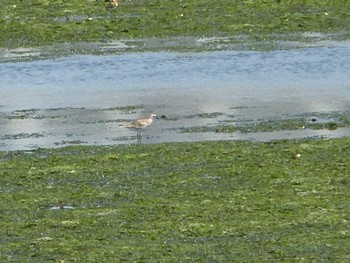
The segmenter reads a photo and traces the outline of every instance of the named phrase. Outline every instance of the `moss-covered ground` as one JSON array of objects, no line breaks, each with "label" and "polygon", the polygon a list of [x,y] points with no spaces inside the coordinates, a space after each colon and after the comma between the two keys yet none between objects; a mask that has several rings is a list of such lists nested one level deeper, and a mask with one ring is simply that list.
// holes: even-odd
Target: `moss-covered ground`
[{"label": "moss-covered ground", "polygon": [[295,140],[264,143],[240,142],[171,143],[147,145],[85,147],[75,146],[57,149],[40,149],[29,152],[0,152],[0,219],[0,262],[225,262],[348,262],[350,258],[350,202],[350,138],[326,140]]},{"label": "moss-covered ground", "polygon": [[[211,125],[175,128],[177,130],[183,133],[213,132],[222,133],[229,133],[240,132],[244,133],[251,132],[261,132],[282,131],[301,130],[305,129],[320,130],[328,129],[329,130],[335,130],[339,128],[349,127],[350,123],[350,112],[346,111],[341,112],[314,112],[295,115],[288,115],[272,118],[245,120],[240,119],[240,116],[228,115],[219,112],[209,113],[203,113],[186,116],[182,118],[195,118],[214,119],[218,117],[224,117],[224,119]],[[173,119],[163,118],[167,120],[175,120]]]},{"label": "moss-covered ground", "polygon": [[316,1],[310,0],[222,0],[218,1],[198,0],[182,0],[178,1],[160,0],[120,0],[118,8],[111,12],[105,10],[106,2],[102,0],[1,0],[0,5],[0,47],[9,48],[43,46],[59,43],[89,42],[94,41],[105,42],[122,39],[136,39],[158,37],[158,38],[180,36],[203,37],[214,37],[248,35],[258,40],[268,39],[276,35],[310,32],[331,33],[339,34],[346,38],[349,38],[350,12],[350,2],[346,0],[337,0],[333,1],[325,0]]}]

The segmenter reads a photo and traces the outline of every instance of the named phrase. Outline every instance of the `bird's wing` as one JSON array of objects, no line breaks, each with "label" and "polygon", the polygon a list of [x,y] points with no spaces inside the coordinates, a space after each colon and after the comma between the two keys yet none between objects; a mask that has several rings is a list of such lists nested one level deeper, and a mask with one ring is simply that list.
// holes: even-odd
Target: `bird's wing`
[{"label": "bird's wing", "polygon": [[125,127],[130,127],[141,128],[143,126],[141,121],[140,120],[136,120],[134,121],[133,121],[125,125]]}]

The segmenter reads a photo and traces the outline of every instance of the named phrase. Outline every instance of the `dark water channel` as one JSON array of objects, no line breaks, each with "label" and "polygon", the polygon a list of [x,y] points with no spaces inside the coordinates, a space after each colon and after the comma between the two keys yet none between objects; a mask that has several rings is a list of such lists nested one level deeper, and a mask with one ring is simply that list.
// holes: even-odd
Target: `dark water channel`
[{"label": "dark water channel", "polygon": [[55,59],[24,62],[8,62],[0,64],[0,150],[33,149],[39,147],[57,147],[74,144],[89,145],[124,144],[136,142],[135,133],[119,128],[120,124],[153,111],[162,117],[144,133],[143,143],[215,140],[253,140],[266,141],[274,139],[311,137],[318,136],[335,137],[350,136],[350,129],[346,127],[333,130],[321,129],[317,130],[303,129],[248,133],[236,132],[230,133],[204,132],[184,133],[179,130],[185,127],[202,127],[228,123],[235,126],[248,121],[252,123],[258,120],[274,120],[279,118],[308,113],[350,112],[350,42],[326,42],[319,45],[272,51],[234,51],[179,53],[175,52],[139,52],[100,56],[86,55],[72,56]]}]

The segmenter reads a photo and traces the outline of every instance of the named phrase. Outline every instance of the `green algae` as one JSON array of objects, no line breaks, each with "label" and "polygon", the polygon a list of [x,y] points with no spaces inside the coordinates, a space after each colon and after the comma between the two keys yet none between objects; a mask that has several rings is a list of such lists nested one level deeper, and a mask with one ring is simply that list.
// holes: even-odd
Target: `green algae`
[{"label": "green algae", "polygon": [[44,137],[44,134],[40,133],[19,133],[15,134],[9,135],[4,135],[0,136],[0,139],[3,140],[13,140],[29,138],[35,138]]},{"label": "green algae", "polygon": [[304,0],[288,1],[262,0],[254,1],[249,0],[241,1],[224,0],[220,1],[194,0],[171,1],[159,0],[150,0],[120,1],[119,7],[114,12],[106,12],[105,7],[106,3],[102,0],[75,0],[67,1],[29,0],[25,2],[18,0],[3,0],[0,4],[1,15],[0,22],[1,27],[0,46],[6,48],[45,46],[61,43],[90,42],[108,42],[113,40],[130,39],[178,37],[214,37],[249,35],[257,41],[273,39],[273,35],[301,33],[307,32],[334,33],[341,34],[343,38],[349,38],[350,10],[350,2],[342,0],[330,1],[325,0],[319,1]]},{"label": "green algae", "polygon": [[[235,116],[224,116],[228,119],[222,120],[220,124],[190,127],[176,129],[183,133],[213,132],[222,133],[229,133],[240,132],[244,133],[251,132],[263,132],[297,130],[303,129],[320,130],[326,129],[331,130],[335,130],[338,128],[350,127],[350,112],[313,112],[311,113],[307,113],[296,115],[290,115],[283,118],[281,117],[277,119],[275,118],[256,120],[250,121],[248,120],[243,122],[235,119]],[[202,115],[208,118],[209,115],[212,118],[226,114],[212,114],[208,113]]]},{"label": "green algae", "polygon": [[141,106],[143,105],[127,105],[129,106],[125,106],[113,107],[109,108],[99,109],[101,111],[117,111],[130,112],[134,112],[136,110],[144,108]]},{"label": "green algae", "polygon": [[[350,139],[346,139],[277,141],[266,143],[236,142],[232,141],[218,142],[182,143],[147,145],[86,147],[74,146],[58,149],[40,149],[28,152],[0,152],[1,235],[0,258],[2,262],[46,261],[63,262],[123,262],[183,262],[204,261],[223,262],[318,261],[347,262],[350,256],[349,203]],[[61,202],[72,209],[50,209],[60,207]]]}]

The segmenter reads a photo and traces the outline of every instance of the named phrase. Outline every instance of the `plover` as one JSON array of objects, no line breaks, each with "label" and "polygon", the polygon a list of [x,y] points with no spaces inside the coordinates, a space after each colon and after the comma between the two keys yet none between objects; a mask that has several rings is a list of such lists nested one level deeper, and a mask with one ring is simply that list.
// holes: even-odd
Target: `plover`
[{"label": "plover", "polygon": [[110,0],[106,7],[107,12],[108,11],[111,11],[115,9],[116,9],[116,8],[118,5],[118,0]]},{"label": "plover", "polygon": [[135,131],[137,131],[137,137],[139,142],[141,142],[142,131],[151,125],[153,121],[157,116],[154,114],[150,114],[149,117],[145,118],[138,119],[126,124],[119,126]]}]

